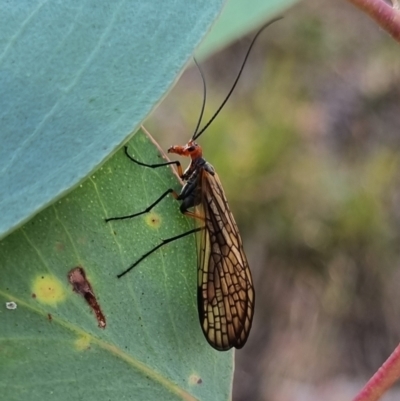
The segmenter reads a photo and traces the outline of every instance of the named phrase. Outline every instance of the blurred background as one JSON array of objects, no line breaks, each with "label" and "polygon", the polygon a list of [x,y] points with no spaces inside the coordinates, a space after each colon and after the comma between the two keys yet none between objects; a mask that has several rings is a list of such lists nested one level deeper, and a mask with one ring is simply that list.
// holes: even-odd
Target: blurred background
[{"label": "blurred background", "polygon": [[[233,391],[233,401],[276,401],[351,400],[400,342],[400,134],[400,46],[367,17],[345,1],[304,0],[285,13],[285,18],[264,31],[255,46],[235,93],[217,119],[200,139],[206,159],[216,167],[241,232],[256,286],[256,313],[250,338],[244,348],[236,353],[236,368]],[[183,144],[189,139],[196,124],[202,101],[202,86],[198,71],[190,67],[145,125],[165,150],[172,144]],[[202,63],[207,82],[208,97],[205,121],[213,114],[231,87],[255,31]],[[400,390],[394,388],[382,400],[400,400]]]}]

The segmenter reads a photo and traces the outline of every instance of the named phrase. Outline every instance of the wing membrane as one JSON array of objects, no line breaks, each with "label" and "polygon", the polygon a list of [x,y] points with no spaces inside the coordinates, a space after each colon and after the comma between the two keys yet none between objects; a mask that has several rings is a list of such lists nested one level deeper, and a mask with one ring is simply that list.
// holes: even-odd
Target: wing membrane
[{"label": "wing membrane", "polygon": [[234,218],[229,209],[221,184],[217,175],[212,175],[203,170],[201,174],[200,182],[202,194],[199,214],[204,216],[205,229],[200,232],[200,240],[198,246],[198,306],[200,322],[204,333],[209,343],[218,350],[227,350],[233,347],[240,348],[245,344],[251,327],[254,310],[254,291],[251,274],[242,245],[242,241]]}]

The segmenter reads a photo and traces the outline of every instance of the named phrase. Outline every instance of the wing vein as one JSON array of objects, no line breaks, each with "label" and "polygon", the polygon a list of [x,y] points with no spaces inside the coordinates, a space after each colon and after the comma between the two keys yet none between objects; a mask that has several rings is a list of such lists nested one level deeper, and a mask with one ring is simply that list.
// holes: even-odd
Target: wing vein
[{"label": "wing vein", "polygon": [[222,186],[217,175],[212,175],[202,169],[199,184],[201,188],[201,202],[196,211],[200,215],[204,216],[205,229],[199,233],[198,242],[198,306],[200,322],[204,333],[209,343],[218,350],[227,350],[233,347],[240,348],[245,344],[251,327],[254,311],[254,291],[251,274],[243,248],[239,231],[224,194]]}]

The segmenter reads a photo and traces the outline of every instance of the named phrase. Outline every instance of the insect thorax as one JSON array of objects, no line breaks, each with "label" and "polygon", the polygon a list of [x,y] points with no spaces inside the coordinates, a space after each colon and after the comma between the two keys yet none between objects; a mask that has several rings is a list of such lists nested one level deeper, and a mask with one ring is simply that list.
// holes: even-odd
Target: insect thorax
[{"label": "insect thorax", "polygon": [[186,181],[179,195],[178,200],[183,201],[180,208],[181,212],[184,212],[190,208],[200,204],[201,202],[201,185],[200,181],[201,177],[201,174],[203,170],[212,175],[216,174],[215,173],[213,166],[204,159],[202,158],[197,159],[193,160],[183,174],[182,179]]},{"label": "insect thorax", "polygon": [[198,177],[199,177],[201,170],[204,170],[210,174],[212,175],[216,174],[213,166],[203,158],[201,158],[203,157],[192,160],[191,162],[187,168],[184,172],[181,178],[188,183],[197,181]]}]

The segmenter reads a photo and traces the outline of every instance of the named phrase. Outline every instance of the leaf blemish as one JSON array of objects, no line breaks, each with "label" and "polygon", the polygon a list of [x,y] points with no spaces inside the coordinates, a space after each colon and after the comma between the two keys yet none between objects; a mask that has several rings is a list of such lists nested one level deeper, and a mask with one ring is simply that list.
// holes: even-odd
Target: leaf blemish
[{"label": "leaf blemish", "polygon": [[34,280],[33,285],[32,298],[36,299],[42,303],[51,305],[55,305],[65,299],[65,293],[62,285],[55,276],[49,275],[43,275],[38,277]]},{"label": "leaf blemish", "polygon": [[17,304],[13,301],[9,301],[11,302],[6,302],[6,308],[9,310],[13,310],[17,309]]},{"label": "leaf blemish", "polygon": [[79,293],[77,294],[82,295],[94,312],[98,323],[98,327],[104,329],[106,326],[106,320],[104,315],[99,305],[95,296],[91,285],[89,281],[87,280],[85,271],[82,267],[78,266],[70,270],[68,274],[68,279],[73,288],[74,292]]},{"label": "leaf blemish", "polygon": [[159,228],[161,224],[161,217],[157,213],[151,212],[152,213],[148,213],[145,218],[146,224],[155,229]]},{"label": "leaf blemish", "polygon": [[55,250],[58,252],[64,251],[65,246],[64,245],[62,242],[56,242],[55,245]]},{"label": "leaf blemish", "polygon": [[197,385],[202,384],[202,380],[201,377],[195,374],[191,374],[193,375],[190,375],[189,380],[189,384],[192,385]]},{"label": "leaf blemish", "polygon": [[75,347],[80,351],[86,350],[90,349],[90,340],[89,336],[80,336],[74,343]]}]

